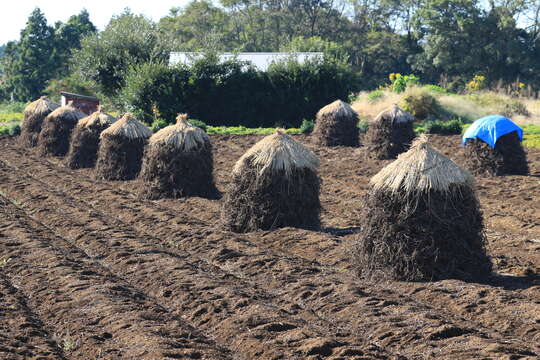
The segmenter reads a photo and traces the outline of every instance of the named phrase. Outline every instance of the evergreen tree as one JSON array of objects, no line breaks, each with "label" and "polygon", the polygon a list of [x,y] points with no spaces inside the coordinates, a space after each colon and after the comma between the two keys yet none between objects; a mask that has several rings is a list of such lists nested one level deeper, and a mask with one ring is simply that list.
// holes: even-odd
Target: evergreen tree
[{"label": "evergreen tree", "polygon": [[87,10],[83,9],[78,15],[71,16],[66,23],[57,22],[55,26],[55,47],[58,69],[61,70],[67,62],[71,55],[74,49],[80,49],[81,45],[81,39],[85,36],[96,33],[97,29],[91,21]]},{"label": "evergreen tree", "polygon": [[36,98],[40,96],[48,81],[51,77],[54,70],[54,61],[53,57],[54,49],[54,36],[52,27],[48,26],[46,18],[38,7],[29,16],[26,26],[21,32],[21,36],[20,41],[9,43],[3,60],[4,68],[5,87],[13,94],[14,99],[21,101],[28,101]]}]

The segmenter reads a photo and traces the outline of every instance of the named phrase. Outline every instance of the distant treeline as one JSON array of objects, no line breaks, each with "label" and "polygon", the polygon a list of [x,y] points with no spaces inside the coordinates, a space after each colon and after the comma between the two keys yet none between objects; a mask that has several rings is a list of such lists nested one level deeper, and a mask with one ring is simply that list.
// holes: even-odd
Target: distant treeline
[{"label": "distant treeline", "polygon": [[114,17],[103,31],[97,32],[86,11],[73,16],[66,22],[49,26],[42,12],[38,8],[32,12],[19,40],[5,45],[1,62],[0,98],[25,101],[35,98],[44,92],[54,93],[63,88],[106,97],[119,107],[126,103],[120,97],[125,91],[127,74],[134,68],[146,64],[166,64],[170,51],[200,51],[211,53],[238,51],[324,51],[327,61],[353,74],[356,89],[373,89],[387,81],[390,73],[415,74],[424,82],[438,84],[453,91],[460,91],[476,76],[485,76],[485,86],[504,86],[520,82],[536,93],[540,88],[540,2],[536,0],[306,0],[221,0],[217,2],[204,0],[191,2],[183,8],[174,8],[156,24],[143,16],[126,11]]}]

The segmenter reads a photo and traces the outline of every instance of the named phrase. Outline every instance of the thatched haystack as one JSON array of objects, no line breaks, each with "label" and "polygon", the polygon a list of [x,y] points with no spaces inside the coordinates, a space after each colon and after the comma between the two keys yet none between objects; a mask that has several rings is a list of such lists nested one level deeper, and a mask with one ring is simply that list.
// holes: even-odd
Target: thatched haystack
[{"label": "thatched haystack", "polygon": [[312,134],[317,144],[324,146],[359,146],[359,131],[357,126],[358,120],[358,114],[352,109],[350,105],[340,100],[336,100],[320,109],[316,116],[316,123]]},{"label": "thatched haystack", "polygon": [[365,196],[364,213],[361,220],[362,231],[357,240],[355,251],[355,258],[361,277],[403,280],[436,280],[448,278],[470,279],[486,275],[491,269],[491,263],[485,252],[485,238],[483,230],[483,220],[479,204],[474,191],[474,177],[428,145],[426,136],[422,137],[414,142],[410,150],[388,165],[372,178],[370,192]]},{"label": "thatched haystack", "polygon": [[73,132],[71,139],[70,146],[66,159],[66,166],[72,169],[87,168],[94,167],[96,161],[101,132],[108,128],[116,119],[110,115],[104,112],[100,106],[96,112],[80,120],[77,124]]},{"label": "thatched haystack", "polygon": [[366,148],[366,154],[369,158],[382,160],[385,159],[394,159],[401,153],[407,150],[415,136],[412,124],[414,119],[412,115],[395,105],[381,112],[370,125],[364,138],[364,145]]},{"label": "thatched haystack", "polygon": [[37,145],[39,134],[41,130],[44,119],[52,112],[59,107],[59,105],[48,100],[47,96],[43,96],[26,106],[24,110],[24,118],[21,127],[21,133],[20,140],[22,145],[28,147],[34,147]]},{"label": "thatched haystack", "polygon": [[57,108],[44,119],[41,131],[38,140],[38,146],[40,154],[46,156],[65,156],[69,149],[69,143],[72,132],[78,121],[87,116],[75,107],[71,101],[67,105]]},{"label": "thatched haystack", "polygon": [[197,196],[214,198],[219,195],[213,180],[213,162],[212,147],[209,136],[200,128],[187,123],[187,114],[180,114],[177,118],[177,123],[166,127],[151,136],[144,155],[141,173],[142,185],[141,196],[148,199],[173,198],[192,196]]},{"label": "thatched haystack", "polygon": [[501,136],[497,141],[494,148],[491,147],[481,139],[477,138],[467,140],[465,145],[466,163],[466,167],[475,175],[487,175],[491,176],[510,175],[527,175],[529,172],[527,157],[517,133],[514,131]]},{"label": "thatched haystack", "polygon": [[152,131],[142,123],[133,117],[131,113],[126,113],[123,117],[101,133],[96,168],[97,177],[101,179],[110,180],[130,180],[136,178],[140,170],[144,148],[148,139],[152,135]]},{"label": "thatched haystack", "polygon": [[320,227],[319,216],[321,208],[319,198],[320,179],[317,172],[319,161],[315,154],[307,148],[279,129],[275,134],[265,137],[245,153],[236,163],[232,172],[232,181],[227,193],[222,211],[222,220],[227,228],[236,232],[246,232],[262,229],[266,230],[288,226],[309,229],[316,229]]}]

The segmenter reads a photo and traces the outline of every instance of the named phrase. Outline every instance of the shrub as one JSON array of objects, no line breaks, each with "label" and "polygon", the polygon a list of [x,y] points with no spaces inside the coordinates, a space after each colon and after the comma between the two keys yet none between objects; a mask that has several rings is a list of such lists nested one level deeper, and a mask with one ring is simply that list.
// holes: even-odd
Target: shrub
[{"label": "shrub", "polygon": [[317,111],[325,105],[339,98],[346,98],[358,84],[350,67],[346,65],[321,61],[314,61],[301,64],[291,60],[272,64],[267,72],[261,72],[246,63],[233,60],[220,63],[216,57],[208,56],[197,61],[190,67],[182,65],[172,68],[164,64],[147,64],[136,66],[129,71],[121,97],[124,106],[135,113],[140,119],[150,123],[158,117],[172,123],[178,113],[186,112],[190,116],[201,120],[210,126],[223,125],[242,125],[252,128],[281,126],[285,127],[300,126],[303,119],[314,118]]},{"label": "shrub", "polygon": [[459,120],[455,119],[448,121],[440,121],[436,120],[432,121],[427,121],[424,126],[424,132],[430,134],[452,135],[456,135],[461,134],[463,123]]},{"label": "shrub", "polygon": [[150,127],[150,128],[154,133],[162,129],[168,125],[170,124],[165,120],[163,119],[157,119],[153,121]]},{"label": "shrub", "polygon": [[390,73],[389,78],[392,83],[392,87],[393,91],[397,93],[401,93],[405,91],[409,87],[418,84],[420,79],[413,74],[407,75],[404,76],[398,73]]},{"label": "shrub", "polygon": [[302,123],[300,127],[300,132],[304,134],[308,134],[312,132],[314,128],[314,121],[312,120],[303,119]]},{"label": "shrub", "polygon": [[442,113],[442,109],[436,98],[427,91],[422,89],[417,89],[420,91],[415,91],[411,92],[404,97],[402,101],[402,108],[412,114],[415,118],[419,120],[423,120],[429,117],[434,117]]},{"label": "shrub", "polygon": [[437,85],[427,84],[428,85],[424,85],[423,88],[438,94],[445,95],[450,93],[445,89],[444,88]]},{"label": "shrub", "polygon": [[384,91],[380,90],[373,90],[375,91],[371,91],[367,96],[368,102],[371,103],[375,103],[384,98],[385,94],[384,95]]},{"label": "shrub", "polygon": [[369,122],[365,121],[358,122],[357,126],[359,130],[360,133],[366,133],[369,127]]},{"label": "shrub", "polygon": [[0,126],[0,136],[6,135],[11,136],[15,136],[20,135],[20,124],[18,123],[12,123],[4,126]]},{"label": "shrub", "polygon": [[207,124],[202,121],[195,119],[188,119],[188,121],[191,125],[196,126],[200,128],[206,132],[207,130]]},{"label": "shrub", "polygon": [[0,114],[18,113],[22,113],[24,110],[27,104],[23,102],[4,102],[0,103]]}]

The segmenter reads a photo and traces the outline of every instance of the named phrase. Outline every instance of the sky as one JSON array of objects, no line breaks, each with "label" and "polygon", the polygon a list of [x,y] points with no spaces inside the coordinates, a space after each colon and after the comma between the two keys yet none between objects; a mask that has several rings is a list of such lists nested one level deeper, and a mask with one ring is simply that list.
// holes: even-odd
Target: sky
[{"label": "sky", "polygon": [[82,9],[86,8],[90,15],[91,20],[98,29],[102,30],[107,24],[112,16],[121,13],[127,6],[131,9],[133,13],[142,14],[156,21],[168,14],[171,7],[181,7],[187,4],[188,0],[98,0],[23,0],[0,0],[0,45],[12,40],[19,40],[20,32],[25,26],[27,19],[34,8],[39,7],[46,17],[50,26],[59,21],[66,22],[71,15],[78,14]]}]

